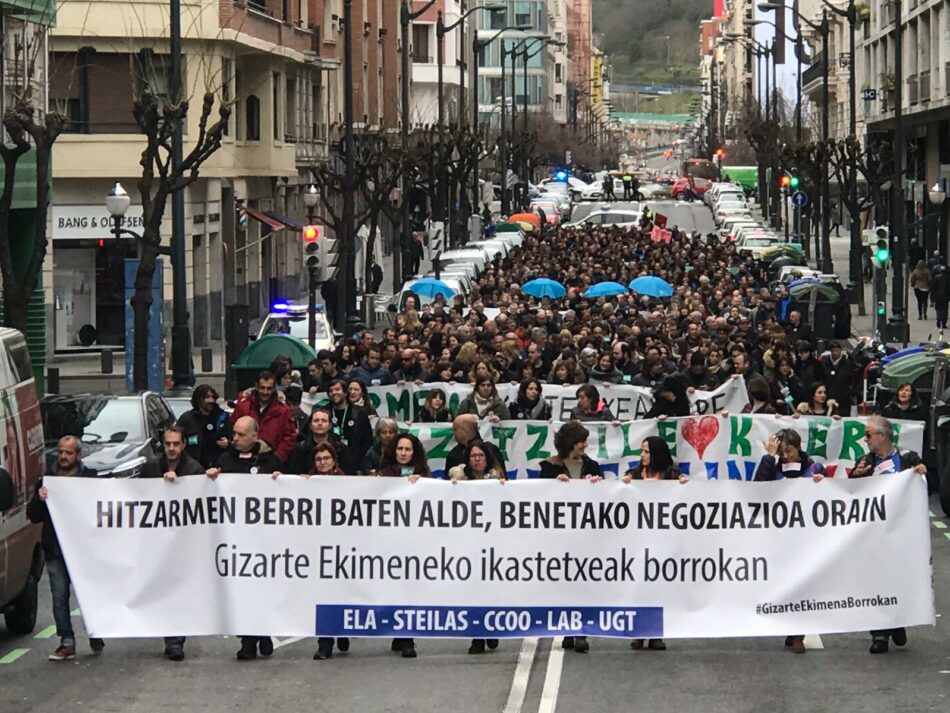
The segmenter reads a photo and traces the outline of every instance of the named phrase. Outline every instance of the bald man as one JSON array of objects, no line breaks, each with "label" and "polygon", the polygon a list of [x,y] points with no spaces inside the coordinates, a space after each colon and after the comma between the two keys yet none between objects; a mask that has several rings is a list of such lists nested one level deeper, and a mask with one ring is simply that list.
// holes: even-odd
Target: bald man
[{"label": "bald man", "polygon": [[[281,466],[280,461],[267,443],[259,439],[258,421],[249,416],[241,416],[233,423],[233,435],[231,444],[225,452],[220,455],[214,467],[207,470],[207,475],[213,479],[221,473],[240,473],[268,475],[278,472]],[[237,660],[246,660],[255,659],[259,651],[262,656],[270,656],[274,649],[271,636],[241,636],[241,649],[237,653]]]},{"label": "bald man", "polygon": [[[447,473],[452,467],[463,464],[465,451],[469,443],[479,436],[478,427],[478,417],[474,414],[464,414],[455,417],[452,424],[453,434],[457,444],[448,454],[445,467]],[[493,443],[486,441],[486,449],[490,451],[501,465],[503,469],[507,474],[506,464],[499,449]]]}]

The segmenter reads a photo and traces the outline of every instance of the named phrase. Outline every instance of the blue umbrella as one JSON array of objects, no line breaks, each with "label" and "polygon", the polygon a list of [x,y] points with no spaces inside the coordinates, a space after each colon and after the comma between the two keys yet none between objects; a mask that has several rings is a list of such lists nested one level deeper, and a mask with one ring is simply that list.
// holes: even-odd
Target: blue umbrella
[{"label": "blue umbrella", "polygon": [[658,298],[673,296],[673,289],[671,285],[661,278],[654,276],[642,276],[635,279],[629,284],[629,288],[640,295]]},{"label": "blue umbrella", "polygon": [[537,278],[523,284],[521,289],[524,293],[537,298],[549,297],[552,298],[560,298],[565,296],[567,292],[565,287],[557,281],[546,278]]},{"label": "blue umbrella", "polygon": [[583,295],[583,297],[587,298],[608,297],[622,294],[627,292],[627,288],[623,285],[619,283],[610,281],[606,281],[594,285],[587,289]]},{"label": "blue umbrella", "polygon": [[440,280],[432,278],[422,278],[411,285],[410,290],[421,297],[434,298],[439,294],[446,298],[450,298],[455,295],[455,290]]}]

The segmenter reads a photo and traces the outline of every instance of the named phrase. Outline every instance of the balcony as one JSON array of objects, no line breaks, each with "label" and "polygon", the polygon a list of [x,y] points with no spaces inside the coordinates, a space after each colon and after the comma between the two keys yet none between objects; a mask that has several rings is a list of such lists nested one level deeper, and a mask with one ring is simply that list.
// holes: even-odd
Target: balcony
[{"label": "balcony", "polygon": [[824,55],[819,53],[814,56],[811,66],[806,69],[802,72],[802,89],[803,93],[809,93],[817,87],[822,82],[825,69]]},{"label": "balcony", "polygon": [[917,104],[919,100],[919,88],[918,77],[916,74],[908,76],[906,80],[907,84],[908,101],[909,105],[913,106]]},{"label": "balcony", "polygon": [[925,103],[930,101],[931,95],[931,85],[930,80],[931,74],[929,70],[919,73],[919,96],[920,102]]}]

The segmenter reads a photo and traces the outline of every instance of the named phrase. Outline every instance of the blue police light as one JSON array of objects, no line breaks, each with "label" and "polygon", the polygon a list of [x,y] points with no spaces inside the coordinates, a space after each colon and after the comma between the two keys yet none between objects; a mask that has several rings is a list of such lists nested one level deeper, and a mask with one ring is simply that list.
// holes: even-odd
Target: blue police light
[{"label": "blue police light", "polygon": [[272,304],[271,309],[274,312],[285,312],[290,309],[290,305],[286,302],[279,301]]},{"label": "blue police light", "polygon": [[568,178],[568,172],[563,169],[558,169],[554,174],[555,180],[562,182],[566,182]]}]

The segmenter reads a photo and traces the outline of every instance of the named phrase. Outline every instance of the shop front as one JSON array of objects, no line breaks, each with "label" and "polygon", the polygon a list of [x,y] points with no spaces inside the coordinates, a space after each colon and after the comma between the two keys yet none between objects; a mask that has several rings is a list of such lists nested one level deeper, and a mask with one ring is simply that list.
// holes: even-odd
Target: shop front
[{"label": "shop front", "polygon": [[[112,234],[109,214],[103,205],[59,205],[52,208],[52,236],[54,351],[59,352],[122,348],[125,342],[124,261],[137,255],[135,240],[127,237],[116,239]],[[142,207],[133,205],[128,210],[124,227],[137,232],[142,229]]]}]

